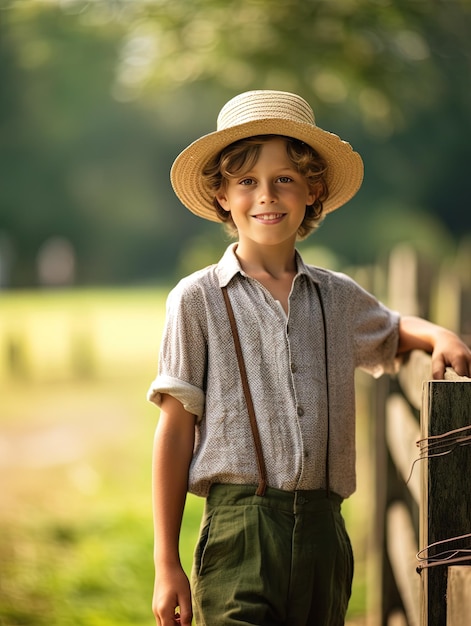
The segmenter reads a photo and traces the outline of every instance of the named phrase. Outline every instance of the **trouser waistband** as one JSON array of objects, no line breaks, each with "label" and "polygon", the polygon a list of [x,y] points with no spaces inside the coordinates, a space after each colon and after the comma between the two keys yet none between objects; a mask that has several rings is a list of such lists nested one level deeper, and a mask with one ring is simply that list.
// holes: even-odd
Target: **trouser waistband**
[{"label": "trouser waistband", "polygon": [[255,495],[256,485],[213,484],[207,498],[208,504],[213,506],[224,505],[232,506],[243,505],[253,505],[272,508],[293,513],[297,512],[339,511],[343,498],[331,490],[328,495],[326,490],[309,490],[285,491],[268,486],[263,497]]}]

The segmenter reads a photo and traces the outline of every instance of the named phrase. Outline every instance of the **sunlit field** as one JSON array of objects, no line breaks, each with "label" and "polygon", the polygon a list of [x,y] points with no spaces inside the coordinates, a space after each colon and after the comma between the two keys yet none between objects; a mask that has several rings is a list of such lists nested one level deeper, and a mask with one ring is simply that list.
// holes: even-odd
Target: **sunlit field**
[{"label": "sunlit field", "polygon": [[[156,371],[158,347],[164,316],[166,290],[138,289],[131,290],[7,293],[0,296],[0,626],[125,626],[151,626],[154,622],[150,607],[153,581],[151,498],[151,445],[159,410],[145,400],[146,390]],[[364,523],[365,507],[361,490],[344,507],[357,558],[357,570],[349,617],[360,625],[365,611]],[[184,566],[189,573],[203,501],[189,496],[180,543]]]}]

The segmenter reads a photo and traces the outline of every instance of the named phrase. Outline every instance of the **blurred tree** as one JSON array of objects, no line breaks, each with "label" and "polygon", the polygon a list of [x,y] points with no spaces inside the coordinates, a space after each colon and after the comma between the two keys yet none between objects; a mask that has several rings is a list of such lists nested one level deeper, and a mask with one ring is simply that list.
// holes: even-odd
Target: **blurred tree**
[{"label": "blurred tree", "polygon": [[[298,91],[313,103],[320,125],[347,136],[366,158],[368,188],[360,195],[363,211],[355,209],[357,218],[366,218],[373,205],[378,212],[386,197],[385,210],[390,211],[392,197],[402,207],[424,209],[438,216],[456,236],[471,228],[471,212],[462,210],[469,205],[470,179],[466,171],[471,158],[470,143],[462,139],[471,131],[471,83],[471,1],[466,0],[249,0],[244,2],[221,0],[162,0],[141,3],[129,26],[118,69],[117,82],[125,97],[131,99],[154,94],[157,90],[173,88],[177,93],[192,83],[216,83],[229,94],[249,88],[277,88]],[[350,237],[354,220],[344,230]]]},{"label": "blurred tree", "polygon": [[266,89],[277,83],[309,95],[322,109],[343,103],[360,115],[371,133],[386,135],[405,126],[410,115],[432,107],[445,97],[449,87],[469,97],[469,85],[462,85],[471,60],[470,26],[471,22],[471,0],[256,0],[240,2],[233,0],[165,0],[129,3],[114,0],[111,4],[126,7],[129,13],[127,37],[122,51],[117,81],[130,98],[140,96],[143,90],[178,88],[197,81],[210,81],[235,92],[256,85]]},{"label": "blurred tree", "polygon": [[[343,211],[328,217],[318,237],[350,262],[368,262],[400,238],[443,252],[451,242],[447,228],[456,239],[471,228],[471,213],[468,209],[471,183],[466,169],[470,159],[470,119],[471,0],[97,0],[93,2],[82,0],[2,0],[0,12],[0,264],[4,248],[17,254],[10,282],[15,285],[35,285],[35,258],[43,242],[52,236],[68,237],[78,255],[78,281],[84,283],[125,282],[168,276],[174,267],[188,267],[188,258],[200,258],[198,254],[183,254],[207,237],[213,240],[216,226],[200,220],[180,208],[169,187],[168,171],[175,154],[191,140],[214,129],[215,117],[224,100],[247,88],[272,88],[298,91],[313,103],[319,125],[345,137],[363,154],[367,177],[360,193]],[[395,218],[397,228],[381,226]]]},{"label": "blurred tree", "polygon": [[130,281],[151,276],[165,277],[174,268],[178,258],[175,242],[178,232],[179,219],[169,219],[171,206],[177,206],[168,181],[168,171],[174,149],[170,148],[157,113],[119,102],[113,95],[113,85],[119,48],[124,32],[124,25],[110,16],[78,11],[48,3],[24,1],[4,4],[0,12],[0,202],[0,257],[7,252],[14,257],[10,276],[1,282],[18,286],[36,285],[38,281],[36,259],[43,243],[51,237],[59,236],[70,241],[78,256],[78,282],[91,284]]}]

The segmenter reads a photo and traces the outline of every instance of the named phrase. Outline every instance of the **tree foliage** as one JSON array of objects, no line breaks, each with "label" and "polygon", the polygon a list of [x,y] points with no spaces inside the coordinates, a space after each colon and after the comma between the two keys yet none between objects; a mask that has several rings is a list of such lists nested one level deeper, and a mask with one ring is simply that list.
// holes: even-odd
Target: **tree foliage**
[{"label": "tree foliage", "polygon": [[324,108],[344,103],[362,117],[373,134],[392,132],[404,128],[409,113],[437,106],[450,90],[469,94],[469,85],[463,85],[463,78],[469,70],[471,59],[470,31],[471,7],[469,0],[255,0],[245,2],[214,0],[163,0],[158,2],[139,3],[130,22],[120,61],[118,80],[130,97],[141,94],[143,90],[178,88],[197,81],[208,81],[235,91],[256,87],[269,88],[275,85],[301,92]]},{"label": "tree foliage", "polygon": [[[174,157],[182,147],[201,134],[213,130],[217,112],[227,98],[248,88],[271,88],[298,91],[313,104],[319,125],[349,139],[365,158],[366,178],[364,187],[350,207],[328,218],[318,237],[349,260],[365,262],[398,238],[411,237],[436,247],[449,240],[444,228],[456,238],[471,229],[469,174],[470,148],[466,138],[470,132],[471,0],[61,0],[4,0],[0,11],[0,282],[9,257],[12,270],[8,282],[17,285],[35,284],[35,258],[44,241],[55,234],[67,237],[78,251],[78,282],[126,282],[168,275],[186,249],[195,257],[193,242],[213,241],[219,230],[182,210],[169,188],[168,171]],[[381,227],[395,214],[400,228]]]}]

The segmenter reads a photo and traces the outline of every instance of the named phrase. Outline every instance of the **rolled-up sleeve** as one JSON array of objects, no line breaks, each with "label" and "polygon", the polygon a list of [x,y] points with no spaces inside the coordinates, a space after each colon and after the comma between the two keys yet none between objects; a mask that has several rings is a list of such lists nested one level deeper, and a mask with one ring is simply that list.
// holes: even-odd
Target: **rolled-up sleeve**
[{"label": "rolled-up sleeve", "polygon": [[186,282],[182,281],[170,293],[167,299],[166,320],[160,348],[158,374],[150,386],[147,396],[148,400],[160,406],[163,393],[171,395],[180,401],[185,409],[200,419],[204,412],[205,398],[205,379],[207,352],[207,333],[205,325],[205,307],[196,287],[185,288]]}]

